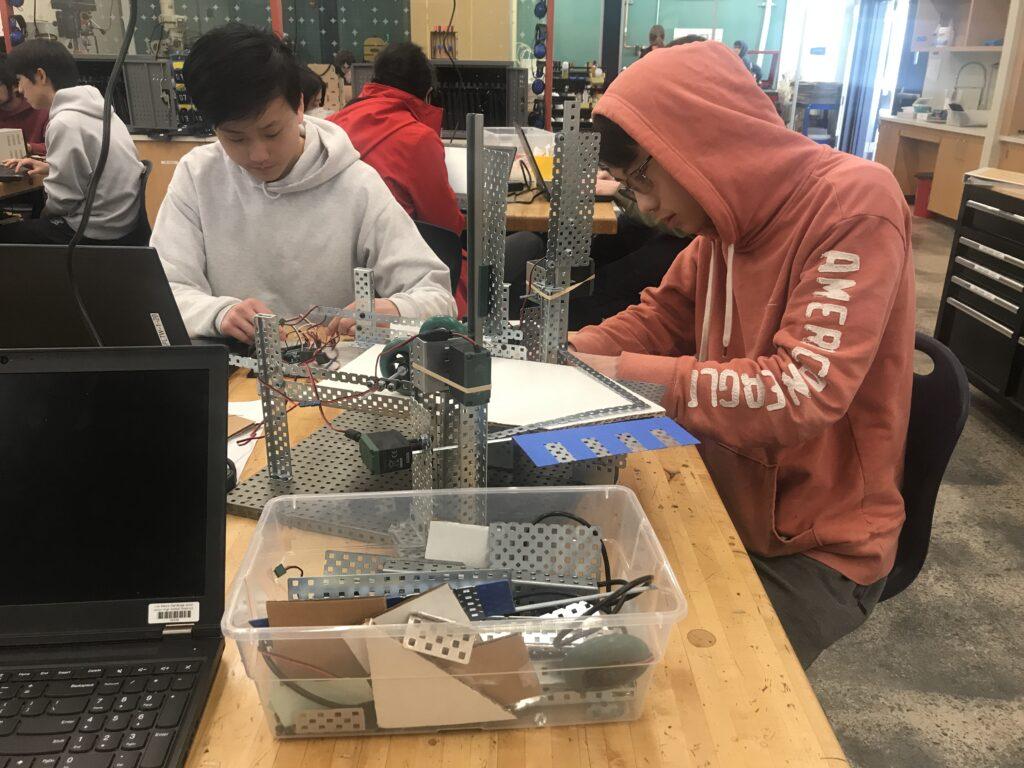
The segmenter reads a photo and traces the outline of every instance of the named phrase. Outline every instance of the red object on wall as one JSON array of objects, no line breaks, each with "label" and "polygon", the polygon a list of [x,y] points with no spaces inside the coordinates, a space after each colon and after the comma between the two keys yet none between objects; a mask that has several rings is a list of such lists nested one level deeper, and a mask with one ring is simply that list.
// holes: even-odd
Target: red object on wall
[{"label": "red object on wall", "polygon": [[269,0],[271,24],[272,30],[279,38],[283,38],[284,34],[283,19],[283,12],[281,0]]},{"label": "red object on wall", "polygon": [[2,23],[5,50],[9,53],[12,48],[9,32],[11,28],[11,7],[8,0],[0,0],[0,23]]},{"label": "red object on wall", "polygon": [[916,180],[916,184],[914,210],[914,215],[923,218],[930,218],[932,215],[928,208],[929,199],[933,181],[933,173],[920,173],[915,176]]}]

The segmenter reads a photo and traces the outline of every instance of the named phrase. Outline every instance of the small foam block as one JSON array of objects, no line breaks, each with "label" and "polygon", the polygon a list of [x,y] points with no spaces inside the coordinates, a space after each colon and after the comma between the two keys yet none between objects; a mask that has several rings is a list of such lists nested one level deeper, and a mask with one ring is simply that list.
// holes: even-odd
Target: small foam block
[{"label": "small foam block", "polygon": [[488,540],[489,530],[487,526],[472,525],[463,523],[434,520],[430,523],[426,548],[424,557],[429,560],[447,560],[465,563],[468,568],[485,568],[488,561]]},{"label": "small foam block", "polygon": [[698,440],[669,417],[652,418],[621,421],[608,424],[591,425],[512,436],[514,440],[536,466],[543,467],[610,456],[696,444]]}]

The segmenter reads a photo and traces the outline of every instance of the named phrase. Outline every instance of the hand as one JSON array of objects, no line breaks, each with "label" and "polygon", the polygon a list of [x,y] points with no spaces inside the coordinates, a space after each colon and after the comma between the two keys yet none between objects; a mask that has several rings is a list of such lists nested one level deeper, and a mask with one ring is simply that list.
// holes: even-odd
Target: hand
[{"label": "hand", "polygon": [[588,354],[576,351],[570,348],[573,355],[587,365],[605,376],[612,379],[616,379],[618,374],[618,367],[620,358],[617,356],[611,356]]},{"label": "hand", "polygon": [[620,183],[606,171],[600,170],[597,175],[595,185],[595,194],[599,196],[608,196],[613,195],[619,191]]},{"label": "hand", "polygon": [[18,172],[23,172],[27,173],[31,176],[47,176],[50,166],[44,161],[33,158],[22,158],[20,159],[3,161],[6,166],[13,169]]},{"label": "hand", "polygon": [[[328,323],[328,332],[331,337],[342,336],[350,336],[354,335],[354,329],[356,322],[355,318],[341,317],[335,317]],[[374,302],[374,309],[377,314],[388,315],[400,315],[398,308],[393,302],[387,299],[376,299]],[[350,310],[355,308],[354,302],[344,308]]]},{"label": "hand", "polygon": [[231,307],[224,316],[220,328],[221,334],[253,345],[255,337],[255,329],[254,318],[256,314],[273,314],[272,310],[261,300],[253,298],[248,298]]}]

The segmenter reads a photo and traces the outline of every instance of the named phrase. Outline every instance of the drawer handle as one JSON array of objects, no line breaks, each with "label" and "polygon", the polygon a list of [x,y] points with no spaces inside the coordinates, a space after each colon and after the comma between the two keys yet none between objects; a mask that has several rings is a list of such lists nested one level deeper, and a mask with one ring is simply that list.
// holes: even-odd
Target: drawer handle
[{"label": "drawer handle", "polygon": [[967,202],[967,206],[1015,223],[1024,224],[1024,216],[1004,211],[996,207],[972,200]]},{"label": "drawer handle", "polygon": [[951,297],[947,297],[947,304],[989,327],[1006,337],[1011,338],[1013,334],[1011,329],[987,317],[974,309]]},{"label": "drawer handle", "polygon": [[992,303],[1006,310],[1015,314],[1019,311],[1019,306],[1008,301],[966,280],[957,276],[952,276],[951,282]]},{"label": "drawer handle", "polygon": [[968,247],[1012,265],[1024,270],[1024,260],[1019,259],[965,237],[960,237],[959,242]]},{"label": "drawer handle", "polygon": [[1021,283],[960,256],[956,256],[955,262],[970,269],[987,278],[1004,285],[1018,292],[1024,292],[1024,283]]}]

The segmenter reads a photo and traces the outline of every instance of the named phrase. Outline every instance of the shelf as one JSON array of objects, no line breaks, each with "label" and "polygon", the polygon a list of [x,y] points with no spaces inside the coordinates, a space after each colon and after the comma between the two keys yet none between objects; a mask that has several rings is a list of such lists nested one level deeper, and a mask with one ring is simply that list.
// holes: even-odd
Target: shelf
[{"label": "shelf", "polygon": [[1024,133],[1019,135],[1002,135],[999,137],[1001,142],[1008,143],[1019,144],[1024,145]]},{"label": "shelf", "polygon": [[929,48],[923,49],[920,52],[937,53],[947,52],[954,53],[1001,53],[1003,46],[937,46]]}]

